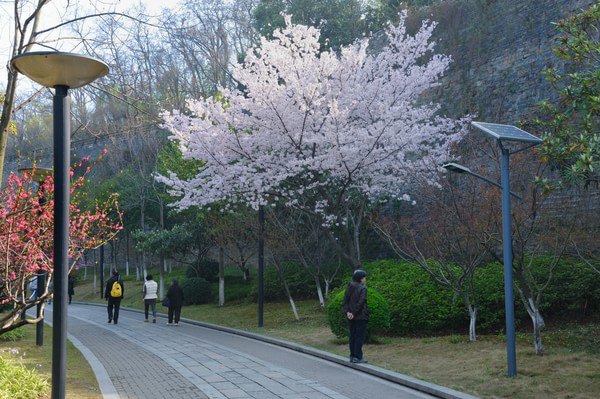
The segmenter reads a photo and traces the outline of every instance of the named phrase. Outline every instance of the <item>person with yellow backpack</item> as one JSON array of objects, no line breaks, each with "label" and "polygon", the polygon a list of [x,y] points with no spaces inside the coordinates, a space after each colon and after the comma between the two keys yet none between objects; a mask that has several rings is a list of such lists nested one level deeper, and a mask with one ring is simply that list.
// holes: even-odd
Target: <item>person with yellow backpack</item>
[{"label": "person with yellow backpack", "polygon": [[124,285],[118,270],[114,269],[112,272],[112,276],[107,282],[105,292],[105,298],[108,302],[108,323],[114,322],[115,325],[118,324],[118,319],[121,300],[123,299],[124,293]]}]

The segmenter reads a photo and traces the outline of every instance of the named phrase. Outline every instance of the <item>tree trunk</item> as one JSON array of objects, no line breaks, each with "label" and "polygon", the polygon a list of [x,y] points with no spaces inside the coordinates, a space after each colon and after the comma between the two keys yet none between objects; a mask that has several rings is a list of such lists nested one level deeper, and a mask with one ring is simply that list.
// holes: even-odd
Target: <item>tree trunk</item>
[{"label": "tree trunk", "polygon": [[533,330],[535,353],[538,355],[543,355],[543,347],[542,343],[541,330],[545,327],[545,323],[543,318],[533,298],[528,298],[528,302],[527,311],[532,321],[533,326]]},{"label": "tree trunk", "polygon": [[325,307],[324,299],[322,289],[320,284],[320,280],[318,274],[314,274],[316,275],[314,276],[317,292],[320,304],[320,307],[323,308]]},{"label": "tree trunk", "polygon": [[85,252],[83,253],[84,261],[84,281],[88,280],[87,279],[87,271],[88,267],[87,262],[87,253]]},{"label": "tree trunk", "polygon": [[130,259],[129,244],[129,231],[127,228],[126,233],[126,249],[125,247],[126,255],[126,276],[129,276],[130,273],[129,268]]},{"label": "tree trunk", "polygon": [[293,298],[289,289],[289,287],[281,270],[277,262],[273,262],[283,287],[286,295],[287,296],[294,314],[295,320],[299,321],[299,317],[295,303],[294,299]]},{"label": "tree trunk", "polygon": [[93,262],[94,266],[93,268],[94,272],[93,281],[93,288],[94,294],[97,294],[98,293],[97,288],[97,269],[98,267],[96,257],[96,252],[94,249],[93,254]]},{"label": "tree trunk", "polygon": [[324,280],[325,284],[325,297],[328,298],[330,286],[330,284],[329,280],[325,278]]},{"label": "tree trunk", "polygon": [[223,247],[220,247],[219,250],[219,306],[224,306],[225,302],[225,295],[224,288],[225,290],[224,269],[224,251]]},{"label": "tree trunk", "polygon": [[467,305],[470,317],[469,330],[469,334],[470,342],[476,342],[476,325],[477,307],[472,305],[470,303]]}]

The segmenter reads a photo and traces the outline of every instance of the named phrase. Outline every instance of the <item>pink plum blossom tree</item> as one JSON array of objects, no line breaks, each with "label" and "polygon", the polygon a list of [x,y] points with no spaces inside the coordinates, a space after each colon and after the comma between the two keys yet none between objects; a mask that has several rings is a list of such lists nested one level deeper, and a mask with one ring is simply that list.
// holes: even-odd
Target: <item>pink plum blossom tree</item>
[{"label": "pink plum blossom tree", "polygon": [[222,88],[216,97],[188,101],[188,110],[163,115],[166,127],[173,133],[172,139],[177,140],[185,158],[205,161],[200,173],[190,179],[183,179],[172,173],[159,177],[179,199],[175,206],[181,209],[196,205],[202,207],[218,202],[226,204],[245,203],[256,209],[261,205],[285,204],[317,216],[339,244],[343,254],[355,268],[360,265],[358,235],[363,215],[369,204],[391,198],[409,200],[410,183],[416,174],[427,177],[435,184],[436,166],[444,160],[451,144],[459,140],[464,133],[469,118],[456,120],[436,115],[440,106],[424,101],[423,94],[434,86],[451,62],[449,57],[432,53],[435,45],[430,39],[435,23],[425,21],[413,36],[407,34],[405,24],[406,14],[402,14],[398,26],[389,26],[386,32],[387,44],[376,52],[369,49],[369,39],[365,38],[338,51],[320,51],[318,28],[291,24],[290,16],[285,17],[286,27],[273,33],[273,40],[261,38],[260,46],[250,50],[244,62],[233,67],[233,77],[239,84],[234,88]]},{"label": "pink plum blossom tree", "polygon": [[[0,194],[0,301],[2,305],[10,304],[10,309],[0,315],[0,334],[9,331],[22,325],[36,323],[42,321],[45,302],[52,295],[48,289],[53,273],[53,233],[54,217],[53,212],[54,202],[52,196],[54,189],[53,177],[49,176],[36,188],[31,180],[35,170],[19,176],[11,173],[8,178],[7,184]],[[86,175],[90,168],[85,159],[77,165],[78,169],[83,169],[84,175],[73,179],[73,169],[71,173],[73,180],[71,186],[69,252],[69,273],[87,250],[94,249],[113,238],[122,228],[121,215],[115,195],[110,195],[106,200],[93,202],[88,199],[85,187]],[[45,290],[34,298],[27,295],[27,283],[40,271],[48,272]],[[35,306],[42,302],[41,317],[22,320],[21,315],[27,310]]]}]

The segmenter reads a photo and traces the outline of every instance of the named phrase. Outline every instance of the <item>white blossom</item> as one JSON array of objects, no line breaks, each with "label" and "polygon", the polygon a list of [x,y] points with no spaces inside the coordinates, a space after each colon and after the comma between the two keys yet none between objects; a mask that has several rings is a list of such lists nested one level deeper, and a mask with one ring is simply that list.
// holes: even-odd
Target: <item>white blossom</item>
[{"label": "white blossom", "polygon": [[[422,103],[422,94],[435,85],[450,63],[450,57],[433,54],[434,43],[429,40],[435,24],[425,21],[414,37],[406,34],[404,13],[398,26],[390,26],[387,31],[388,45],[374,55],[367,54],[368,38],[363,39],[336,52],[331,51],[319,52],[319,29],[301,25],[292,25],[289,16],[285,16],[286,28],[274,32],[272,41],[262,37],[259,47],[249,50],[244,62],[233,67],[233,76],[245,90],[221,88],[221,99],[189,100],[188,111],[162,115],[166,125],[179,143],[185,158],[205,161],[200,174],[186,181],[173,174],[159,177],[179,199],[176,207],[205,206],[217,201],[242,202],[257,208],[282,198],[287,206],[311,207],[311,211],[321,216],[325,227],[341,221],[331,210],[336,204],[318,197],[318,193],[336,187],[373,199],[397,195],[407,189],[407,180],[417,173],[426,176],[434,185],[436,170],[430,166],[445,160],[450,144],[462,138],[468,119],[455,120],[435,115],[440,106]],[[401,198],[410,202],[410,195],[404,194]],[[298,201],[310,197],[314,201]]]}]

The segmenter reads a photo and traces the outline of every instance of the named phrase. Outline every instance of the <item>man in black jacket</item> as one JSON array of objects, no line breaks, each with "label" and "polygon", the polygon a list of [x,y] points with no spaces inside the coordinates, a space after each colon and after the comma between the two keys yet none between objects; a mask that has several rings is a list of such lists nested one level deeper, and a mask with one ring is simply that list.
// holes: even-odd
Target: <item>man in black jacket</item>
[{"label": "man in black jacket", "polygon": [[350,339],[349,337],[350,358],[350,362],[355,363],[368,363],[363,358],[362,346],[366,338],[367,326],[369,316],[369,312],[367,303],[366,274],[362,269],[356,269],[353,275],[353,281],[348,284],[342,303],[343,309],[346,316],[349,321]]},{"label": "man in black jacket", "polygon": [[[120,274],[115,268],[112,273],[112,277],[107,281],[105,291],[105,298],[108,302],[108,323],[114,322],[114,324],[118,324],[118,320],[119,314],[120,304],[124,294],[124,286]],[[118,287],[114,287],[116,282],[120,285],[120,294]]]}]

